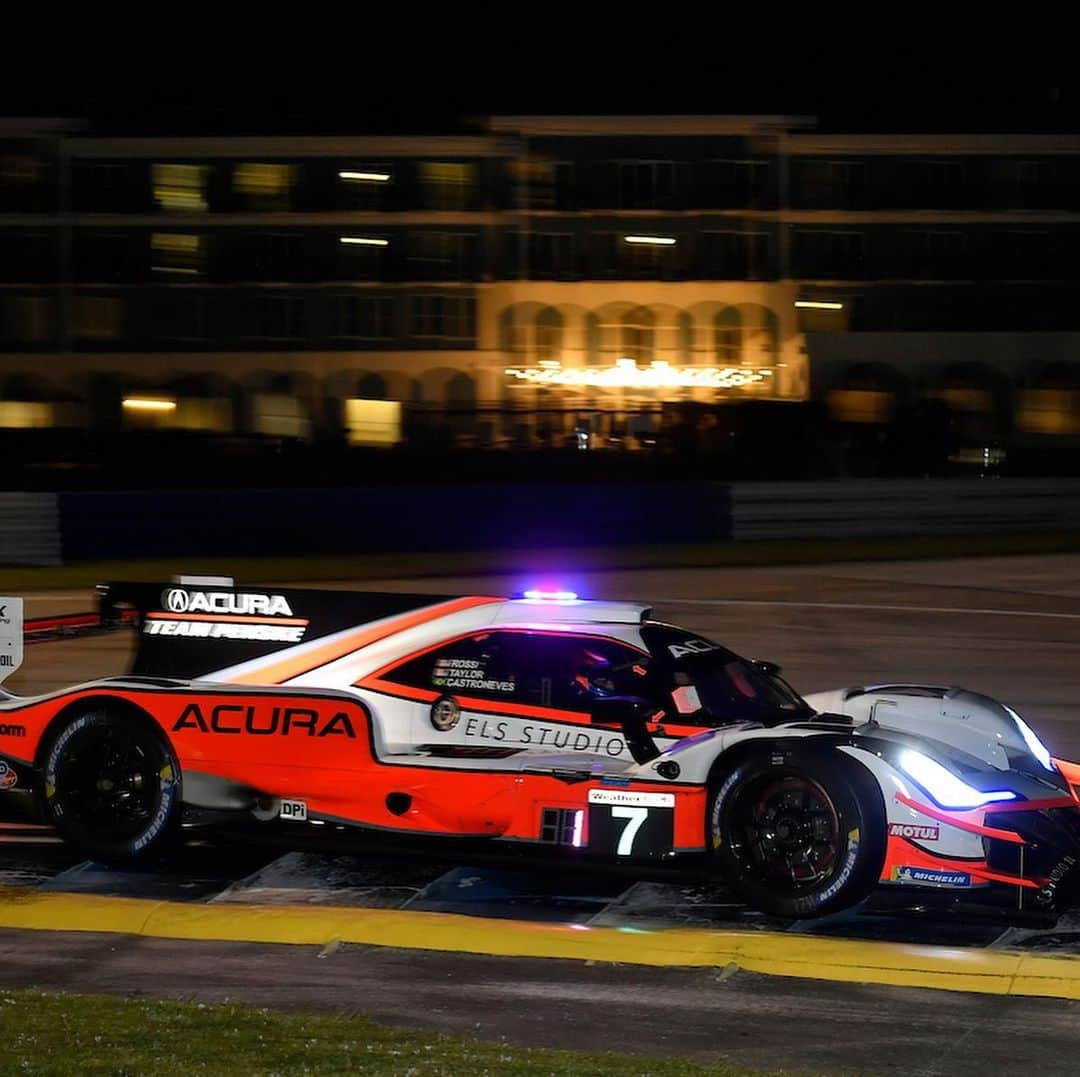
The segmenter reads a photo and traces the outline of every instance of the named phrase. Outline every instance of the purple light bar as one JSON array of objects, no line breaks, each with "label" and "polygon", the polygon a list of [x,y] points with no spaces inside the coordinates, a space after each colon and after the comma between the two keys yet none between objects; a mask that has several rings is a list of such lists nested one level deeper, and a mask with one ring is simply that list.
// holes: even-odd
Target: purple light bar
[{"label": "purple light bar", "polygon": [[568,602],[577,600],[577,594],[571,591],[530,589],[524,592],[524,596],[527,600],[546,602]]}]

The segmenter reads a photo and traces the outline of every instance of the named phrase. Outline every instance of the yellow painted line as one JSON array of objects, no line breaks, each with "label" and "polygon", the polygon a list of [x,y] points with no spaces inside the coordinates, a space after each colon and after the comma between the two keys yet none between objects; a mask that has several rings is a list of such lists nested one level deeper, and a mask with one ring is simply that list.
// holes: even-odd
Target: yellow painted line
[{"label": "yellow painted line", "polygon": [[0,891],[0,927],[39,930],[120,933],[146,937],[322,946],[334,942],[519,957],[558,958],[670,967],[721,967],[731,964],[763,974],[1009,995],[1034,995],[1080,1000],[1080,958],[1019,952],[850,940],[777,933],[670,928],[650,930],[496,920],[453,914],[358,908],[196,904],[83,895],[50,894],[16,888]]}]

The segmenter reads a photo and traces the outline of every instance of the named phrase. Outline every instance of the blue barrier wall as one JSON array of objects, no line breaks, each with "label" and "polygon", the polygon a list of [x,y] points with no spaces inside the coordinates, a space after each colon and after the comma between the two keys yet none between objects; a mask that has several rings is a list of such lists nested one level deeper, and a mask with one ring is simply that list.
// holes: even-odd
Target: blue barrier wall
[{"label": "blue barrier wall", "polygon": [[63,561],[141,557],[316,554],[393,551],[439,551],[724,541],[732,536],[729,487],[710,483],[636,484],[524,484],[514,485],[293,490],[80,492],[58,494]]}]

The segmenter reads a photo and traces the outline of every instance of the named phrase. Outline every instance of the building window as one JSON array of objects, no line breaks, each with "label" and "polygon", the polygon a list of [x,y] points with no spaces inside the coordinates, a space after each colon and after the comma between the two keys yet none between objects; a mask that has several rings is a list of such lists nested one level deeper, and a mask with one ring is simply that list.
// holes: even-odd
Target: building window
[{"label": "building window", "polygon": [[179,341],[187,343],[205,343],[208,338],[206,297],[196,291],[185,289],[171,289],[165,292],[156,292],[151,306],[153,321],[150,332],[154,338],[162,342]]},{"label": "building window", "polygon": [[305,300],[302,296],[274,294],[256,295],[251,304],[249,330],[246,335],[249,339],[296,342],[306,338]]},{"label": "building window", "polygon": [[535,328],[536,334],[536,360],[541,361],[561,361],[562,357],[564,321],[562,316],[555,308],[545,307],[537,315]]},{"label": "building window", "polygon": [[475,234],[437,231],[412,232],[409,237],[408,275],[411,279],[422,280],[444,279],[457,280],[473,279],[476,275],[478,238]]},{"label": "building window", "polygon": [[166,232],[152,234],[150,238],[151,258],[151,269],[153,274],[167,279],[182,279],[197,278],[204,275],[206,256],[206,237],[199,234]]},{"label": "building window", "polygon": [[249,237],[249,270],[246,274],[241,269],[241,279],[265,281],[296,282],[305,279],[306,265],[304,255],[305,235],[295,232],[255,233]]},{"label": "building window", "polygon": [[634,160],[617,162],[619,204],[621,208],[668,208],[673,204],[675,193],[675,164],[671,161]]},{"label": "building window", "polygon": [[412,336],[417,338],[471,341],[475,336],[475,306],[474,297],[470,295],[440,294],[428,294],[412,296]]},{"label": "building window", "polygon": [[51,297],[36,295],[7,295],[4,300],[4,336],[13,343],[26,345],[43,344],[50,342],[54,339],[56,330],[54,301]]},{"label": "building window", "polygon": [[758,280],[769,279],[774,276],[769,260],[769,235],[765,232],[752,232],[726,230],[703,232],[703,246],[704,276],[714,279],[743,280]]},{"label": "building window", "polygon": [[164,163],[154,163],[152,167],[152,184],[155,203],[159,208],[170,211],[204,212],[208,209],[207,194],[210,167],[203,165]]},{"label": "building window", "polygon": [[529,276],[535,279],[567,279],[575,276],[574,253],[574,237],[572,233],[558,233],[545,232],[531,234],[529,238]]},{"label": "building window", "polygon": [[392,188],[394,181],[394,171],[389,165],[369,162],[343,164],[337,171],[338,204],[341,208],[357,210],[377,210],[383,208],[387,200],[387,192]]},{"label": "building window", "polygon": [[239,195],[250,208],[266,210],[285,210],[290,208],[292,191],[297,179],[299,170],[295,165],[273,163],[241,162],[234,165],[232,185],[234,194]]},{"label": "building window", "polygon": [[420,178],[424,204],[427,208],[439,210],[459,210],[468,208],[471,203],[475,180],[475,165],[464,162],[441,162],[425,161],[420,163]]},{"label": "building window", "polygon": [[706,169],[707,183],[705,203],[709,205],[739,207],[750,207],[761,203],[768,197],[769,164],[767,160],[749,158],[745,159],[720,159],[708,162]]},{"label": "building window", "polygon": [[742,320],[738,310],[730,305],[718,312],[714,319],[714,339],[716,359],[719,365],[738,365],[742,358],[743,338]]},{"label": "building window", "polygon": [[344,340],[389,340],[396,337],[394,322],[394,306],[392,298],[357,294],[353,295],[337,295],[330,297],[330,334],[332,338]]},{"label": "building window", "polygon": [[621,319],[619,358],[629,358],[640,364],[647,364],[655,358],[655,316],[646,308],[638,306],[626,312]]},{"label": "building window", "polygon": [[859,231],[808,229],[796,228],[794,234],[795,245],[796,276],[809,280],[820,279],[860,279],[865,275],[864,256],[864,234]]},{"label": "building window", "polygon": [[124,328],[124,304],[121,298],[113,296],[84,296],[75,298],[73,311],[75,336],[83,340],[94,342],[108,342],[122,339]]}]

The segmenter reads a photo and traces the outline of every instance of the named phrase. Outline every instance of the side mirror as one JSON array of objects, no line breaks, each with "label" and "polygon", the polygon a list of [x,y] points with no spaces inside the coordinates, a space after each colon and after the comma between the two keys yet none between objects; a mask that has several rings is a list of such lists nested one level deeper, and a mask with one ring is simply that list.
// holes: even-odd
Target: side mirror
[{"label": "side mirror", "polygon": [[765,660],[754,660],[751,664],[757,669],[768,675],[777,676],[781,675],[781,667],[777,664],[773,662]]}]

